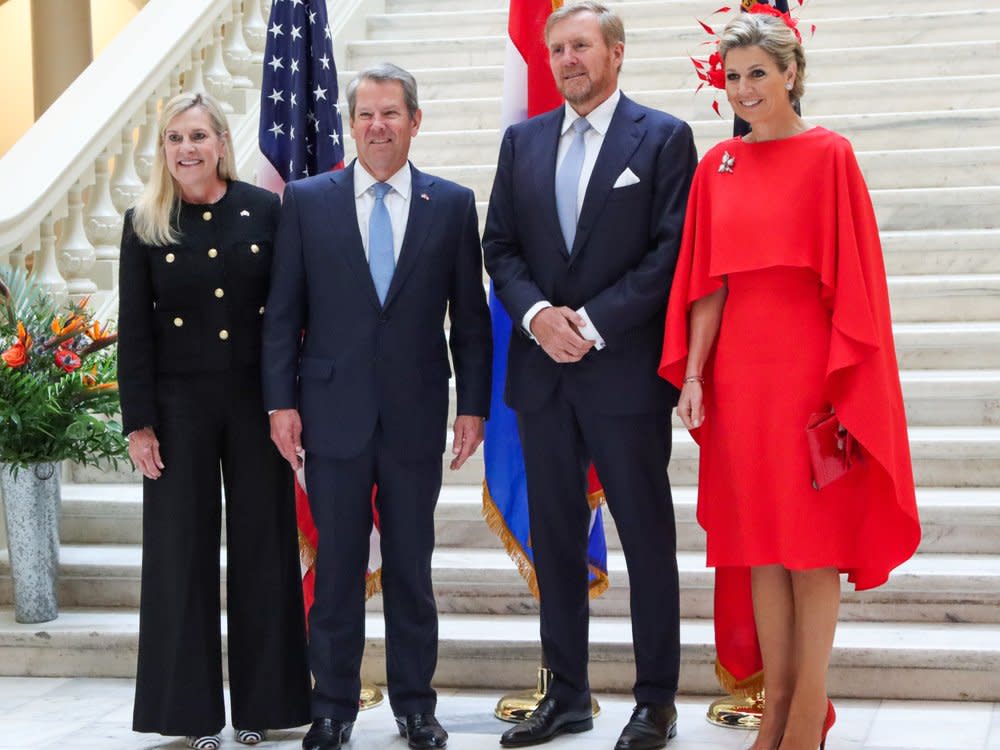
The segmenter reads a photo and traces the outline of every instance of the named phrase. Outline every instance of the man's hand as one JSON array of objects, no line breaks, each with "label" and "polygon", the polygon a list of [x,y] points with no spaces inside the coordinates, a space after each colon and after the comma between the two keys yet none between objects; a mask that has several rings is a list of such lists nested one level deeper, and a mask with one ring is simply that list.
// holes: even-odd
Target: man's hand
[{"label": "man's hand", "polygon": [[270,436],[282,456],[289,464],[293,471],[297,471],[302,465],[301,453],[302,455],[301,439],[302,425],[300,415],[296,409],[280,409],[273,412],[270,416]]},{"label": "man's hand", "polygon": [[585,321],[577,312],[567,307],[547,307],[538,312],[530,322],[531,333],[551,359],[559,363],[569,363],[578,362],[594,346],[594,342],[583,338],[578,331],[585,326]]},{"label": "man's hand", "polygon": [[159,450],[159,443],[154,431],[150,426],[131,432],[128,436],[128,450],[131,460],[144,476],[153,480],[158,479],[165,467],[162,461]]},{"label": "man's hand", "polygon": [[455,456],[450,465],[452,471],[457,471],[476,450],[484,438],[484,421],[480,416],[458,415],[454,424],[454,437],[452,451]]}]

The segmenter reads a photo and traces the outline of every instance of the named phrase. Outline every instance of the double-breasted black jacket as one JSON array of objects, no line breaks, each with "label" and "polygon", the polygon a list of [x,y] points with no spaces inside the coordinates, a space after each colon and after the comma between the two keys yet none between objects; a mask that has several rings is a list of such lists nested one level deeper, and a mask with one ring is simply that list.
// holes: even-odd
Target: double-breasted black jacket
[{"label": "double-breasted black jacket", "polygon": [[124,432],[158,424],[155,391],[158,376],[223,371],[233,368],[259,368],[261,329],[267,296],[274,238],[281,204],[275,193],[233,180],[222,198],[214,204],[181,204],[176,216],[181,235],[179,243],[160,247],[141,242],[134,232],[131,210],[125,214],[121,253],[119,296],[119,383]]}]

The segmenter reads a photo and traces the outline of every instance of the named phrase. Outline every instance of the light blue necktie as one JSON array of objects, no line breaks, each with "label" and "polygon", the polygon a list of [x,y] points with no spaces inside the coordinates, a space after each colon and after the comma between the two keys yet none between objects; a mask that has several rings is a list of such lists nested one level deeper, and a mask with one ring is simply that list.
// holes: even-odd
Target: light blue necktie
[{"label": "light blue necktie", "polygon": [[395,264],[393,234],[389,213],[384,201],[386,194],[393,188],[387,183],[378,182],[373,185],[375,200],[369,220],[368,236],[369,264],[372,277],[380,303],[384,304],[394,271]]},{"label": "light blue necktie", "polygon": [[571,124],[575,134],[569,149],[557,171],[555,186],[557,213],[568,252],[572,252],[578,220],[578,201],[579,185],[585,154],[585,133],[591,127],[588,121],[581,117]]}]

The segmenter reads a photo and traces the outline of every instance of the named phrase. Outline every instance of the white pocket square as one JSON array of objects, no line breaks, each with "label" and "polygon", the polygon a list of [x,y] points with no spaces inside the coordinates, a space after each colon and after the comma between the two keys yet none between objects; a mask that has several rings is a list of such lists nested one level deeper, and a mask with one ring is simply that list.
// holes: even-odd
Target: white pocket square
[{"label": "white pocket square", "polygon": [[613,189],[624,187],[636,184],[640,182],[639,178],[635,174],[630,168],[627,167],[619,176],[613,185]]}]

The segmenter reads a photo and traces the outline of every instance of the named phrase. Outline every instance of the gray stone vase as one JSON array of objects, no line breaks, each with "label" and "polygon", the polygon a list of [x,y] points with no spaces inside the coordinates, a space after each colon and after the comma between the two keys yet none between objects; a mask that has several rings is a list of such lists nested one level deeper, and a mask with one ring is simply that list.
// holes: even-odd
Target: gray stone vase
[{"label": "gray stone vase", "polygon": [[53,620],[59,615],[56,591],[59,560],[60,465],[56,463],[36,463],[18,471],[15,477],[10,465],[0,464],[0,483],[3,493],[11,576],[13,580],[15,605],[15,620],[20,623],[40,623]]}]

